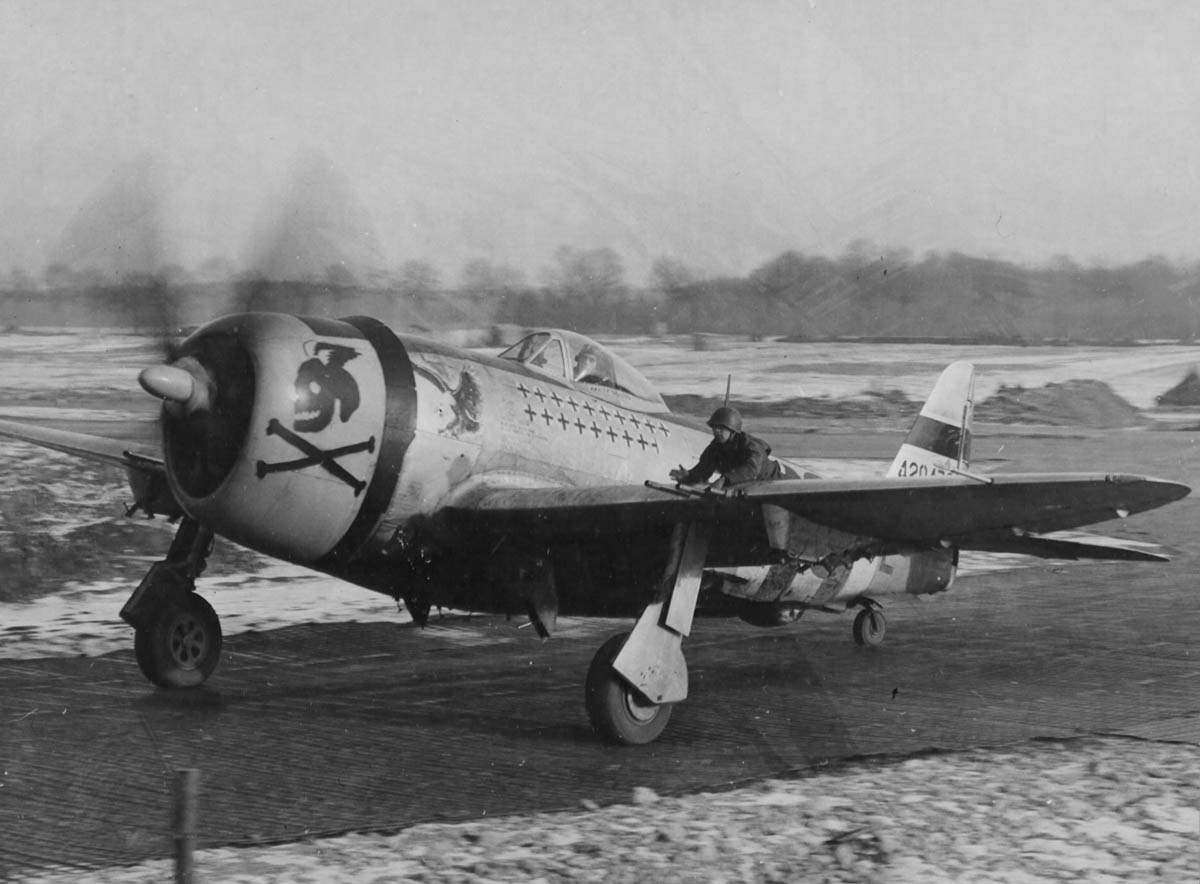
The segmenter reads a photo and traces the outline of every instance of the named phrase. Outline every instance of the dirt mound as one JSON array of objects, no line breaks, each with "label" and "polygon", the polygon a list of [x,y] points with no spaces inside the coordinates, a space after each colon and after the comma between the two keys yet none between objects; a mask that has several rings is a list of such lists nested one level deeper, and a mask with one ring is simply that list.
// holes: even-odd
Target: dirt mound
[{"label": "dirt mound", "polygon": [[976,405],[975,416],[977,420],[1004,423],[1030,423],[1060,426],[1084,426],[1102,428],[1135,426],[1144,423],[1144,417],[1138,409],[1120,397],[1105,383],[1093,380],[1073,380],[1061,383],[1052,383],[1037,389],[1026,389],[1020,386],[1002,386],[995,395]]},{"label": "dirt mound", "polygon": [[[1020,386],[1002,386],[995,395],[976,405],[975,418],[980,421],[1102,428],[1137,426],[1146,422],[1141,411],[1116,394],[1106,383],[1093,380],[1073,380],[1062,383],[1052,383],[1038,389],[1026,389]],[[798,417],[818,419],[887,419],[896,421],[898,426],[906,426],[919,412],[921,404],[897,390],[884,393],[872,392],[848,399],[834,399],[826,397],[797,397],[781,401],[734,403],[746,417]],[[723,403],[720,398],[690,395],[664,396],[672,411],[704,420]]]},{"label": "dirt mound", "polygon": [[1156,397],[1156,402],[1161,406],[1200,406],[1200,375],[1198,375],[1197,370],[1192,368],[1181,382],[1166,392]]},{"label": "dirt mound", "polygon": [[[919,411],[920,404],[911,400],[902,392],[893,390],[888,392],[867,392],[856,398],[834,399],[827,397],[794,397],[784,400],[768,402],[732,402],[745,417],[793,417],[816,418],[892,418],[902,421],[912,421]],[[706,420],[714,410],[724,404],[721,398],[700,396],[693,394],[663,396],[671,411]]]}]

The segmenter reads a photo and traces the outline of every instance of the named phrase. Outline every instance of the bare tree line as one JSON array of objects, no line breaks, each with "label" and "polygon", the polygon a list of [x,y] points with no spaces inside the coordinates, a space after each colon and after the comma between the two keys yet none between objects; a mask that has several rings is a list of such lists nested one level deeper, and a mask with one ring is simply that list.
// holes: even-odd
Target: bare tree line
[{"label": "bare tree line", "polygon": [[445,282],[435,264],[412,259],[391,270],[358,271],[341,264],[331,264],[319,278],[276,280],[251,271],[237,272],[230,261],[210,259],[191,272],[174,264],[151,274],[127,274],[118,280],[59,264],[47,267],[39,280],[17,267],[10,272],[0,295],[2,325],[105,324],[137,328],[170,327],[232,310],[269,309],[327,315],[369,311],[420,329],[490,325],[559,326],[594,333],[720,333],[817,339],[972,340],[993,342],[1183,340],[1200,339],[1200,264],[1181,264],[1156,256],[1125,265],[1081,265],[1063,256],[1038,267],[956,253],[916,255],[859,241],[836,258],[786,251],[743,276],[712,276],[671,257],[656,260],[644,285],[630,285],[621,258],[613,249],[560,246],[535,282],[517,268],[478,257],[465,262],[455,281]]}]

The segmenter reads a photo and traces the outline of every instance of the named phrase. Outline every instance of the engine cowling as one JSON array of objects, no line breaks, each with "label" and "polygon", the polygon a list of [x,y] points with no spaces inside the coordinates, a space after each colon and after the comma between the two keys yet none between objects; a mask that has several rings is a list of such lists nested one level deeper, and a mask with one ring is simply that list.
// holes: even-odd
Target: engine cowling
[{"label": "engine cowling", "polygon": [[327,320],[261,312],[216,319],[183,342],[177,361],[157,378],[143,376],[143,384],[164,398],[163,439],[169,488],[185,512],[227,538],[268,554],[296,562],[312,563],[345,553],[368,537],[390,500],[413,429],[415,394],[412,371],[400,340],[382,324],[370,319]]}]

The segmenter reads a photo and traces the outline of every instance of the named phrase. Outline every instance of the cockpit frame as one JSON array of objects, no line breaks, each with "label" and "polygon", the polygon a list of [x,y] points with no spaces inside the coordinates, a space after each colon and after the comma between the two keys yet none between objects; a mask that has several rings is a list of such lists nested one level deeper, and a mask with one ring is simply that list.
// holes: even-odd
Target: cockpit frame
[{"label": "cockpit frame", "polygon": [[628,362],[607,347],[588,337],[575,332],[559,329],[538,329],[531,332],[515,344],[500,353],[499,358],[515,361],[537,372],[562,381],[599,398],[647,411],[666,411],[667,407],[661,396],[644,376]]}]

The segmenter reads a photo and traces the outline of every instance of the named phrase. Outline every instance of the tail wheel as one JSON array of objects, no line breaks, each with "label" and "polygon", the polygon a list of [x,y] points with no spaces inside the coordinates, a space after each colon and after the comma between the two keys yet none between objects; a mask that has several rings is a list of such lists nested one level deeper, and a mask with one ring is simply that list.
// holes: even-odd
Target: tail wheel
[{"label": "tail wheel", "polygon": [[652,742],[664,731],[674,707],[670,704],[655,704],[634,688],[611,667],[628,638],[629,632],[611,638],[597,651],[590,665],[585,686],[585,703],[592,726],[601,736],[616,743],[640,745]]},{"label": "tail wheel", "polygon": [[137,629],[135,633],[135,656],[142,673],[155,685],[167,688],[186,688],[200,686],[216,669],[221,654],[222,634],[219,619],[209,603],[199,595],[192,592],[162,610],[149,626]]},{"label": "tail wheel", "polygon": [[886,634],[886,621],[882,612],[875,608],[865,608],[856,615],[853,625],[853,634],[855,642],[860,645],[874,647],[881,644]]}]

